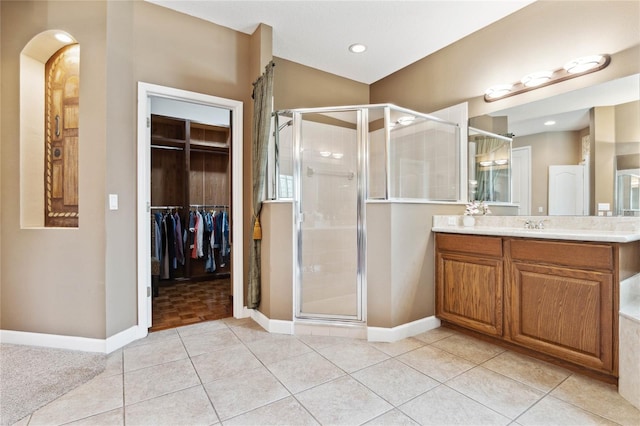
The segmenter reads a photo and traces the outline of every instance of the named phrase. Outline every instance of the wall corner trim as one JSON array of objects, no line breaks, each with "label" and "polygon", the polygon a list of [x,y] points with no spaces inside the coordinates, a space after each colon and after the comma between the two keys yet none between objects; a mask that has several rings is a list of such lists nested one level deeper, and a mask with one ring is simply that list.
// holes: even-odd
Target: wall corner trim
[{"label": "wall corner trim", "polygon": [[274,320],[270,319],[258,310],[252,310],[251,317],[263,328],[270,333],[283,334],[294,335],[294,325],[293,321],[278,320]]},{"label": "wall corner trim", "polygon": [[390,328],[372,327],[367,327],[367,340],[371,342],[394,342],[440,327],[441,323],[435,316],[431,316]]},{"label": "wall corner trim", "polygon": [[141,329],[137,326],[133,326],[106,339],[99,339],[71,336],[37,333],[8,330],[0,330],[0,342],[4,343],[42,347],[90,352],[103,353],[108,354],[138,339],[145,337],[147,333],[146,329]]}]

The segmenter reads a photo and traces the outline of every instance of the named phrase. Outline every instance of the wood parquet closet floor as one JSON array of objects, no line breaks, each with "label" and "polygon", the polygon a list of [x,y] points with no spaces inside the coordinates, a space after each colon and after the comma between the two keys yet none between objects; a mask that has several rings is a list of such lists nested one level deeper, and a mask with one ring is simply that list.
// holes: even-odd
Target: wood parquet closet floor
[{"label": "wood parquet closet floor", "polygon": [[151,332],[200,322],[225,318],[232,316],[232,301],[230,295],[230,279],[226,278],[211,281],[189,282],[178,282],[170,284],[161,284],[158,289],[158,296],[154,297],[152,303],[152,323]]}]

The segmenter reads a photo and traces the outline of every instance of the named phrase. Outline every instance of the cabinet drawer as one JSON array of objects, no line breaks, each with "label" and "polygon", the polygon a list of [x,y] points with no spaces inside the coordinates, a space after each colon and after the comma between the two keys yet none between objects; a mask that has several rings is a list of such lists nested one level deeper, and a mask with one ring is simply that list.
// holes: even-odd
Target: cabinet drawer
[{"label": "cabinet drawer", "polygon": [[609,270],[613,269],[613,248],[609,245],[532,240],[511,239],[509,242],[510,247],[509,251],[511,259],[517,260],[560,265],[569,267],[591,269]]},{"label": "cabinet drawer", "polygon": [[480,256],[502,257],[502,238],[461,234],[446,234],[438,233],[436,236],[436,243],[439,251],[453,251],[463,253],[468,253]]}]

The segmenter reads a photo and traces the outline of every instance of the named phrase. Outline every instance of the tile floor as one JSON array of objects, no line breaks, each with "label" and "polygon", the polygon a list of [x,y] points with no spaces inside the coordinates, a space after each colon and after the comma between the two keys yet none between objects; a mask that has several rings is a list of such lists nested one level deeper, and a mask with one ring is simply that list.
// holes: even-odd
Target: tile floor
[{"label": "tile floor", "polygon": [[374,343],[348,338],[313,335],[287,336],[267,333],[250,319],[236,320],[231,318],[156,332],[110,355],[106,372],[38,410],[17,425],[276,425],[361,425],[589,425],[640,425],[640,411],[621,398],[614,387],[442,328],[394,343]]}]

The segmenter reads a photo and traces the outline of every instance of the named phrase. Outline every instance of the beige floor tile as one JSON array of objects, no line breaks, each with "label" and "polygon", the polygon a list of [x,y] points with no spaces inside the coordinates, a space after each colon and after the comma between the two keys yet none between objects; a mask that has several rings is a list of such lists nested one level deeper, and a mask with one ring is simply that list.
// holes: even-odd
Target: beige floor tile
[{"label": "beige floor tile", "polygon": [[391,425],[396,426],[419,426],[419,423],[417,423],[399,410],[395,409],[385,413],[364,424],[367,426],[389,426]]},{"label": "beige floor tile", "polygon": [[232,331],[225,326],[224,328],[208,332],[204,332],[199,334],[190,334],[182,338],[185,347],[190,356],[192,357],[206,353],[214,352],[240,343],[240,341]]},{"label": "beige floor tile", "polygon": [[241,318],[228,317],[230,318],[225,318],[220,320],[230,327],[243,326],[257,325],[257,324],[251,317]]},{"label": "beige floor tile", "polygon": [[444,385],[440,386],[426,393],[399,407],[401,411],[422,425],[432,425],[436,426],[447,425],[506,425],[511,422],[508,418],[459,393]]},{"label": "beige floor tile", "polygon": [[364,342],[360,343],[353,342],[351,343],[345,343],[319,348],[317,351],[346,372],[350,373],[375,364],[389,358],[389,356]]},{"label": "beige floor tile", "polygon": [[320,424],[292,397],[288,397],[283,399],[228,420],[224,422],[225,426],[229,425],[244,426],[262,426],[281,425],[286,426],[290,425],[303,426]]},{"label": "beige floor tile", "polygon": [[447,382],[448,386],[492,409],[512,419],[516,418],[544,396],[543,392],[489,370],[482,367],[477,367],[462,374]]},{"label": "beige floor tile", "polygon": [[457,356],[431,346],[426,346],[399,356],[396,359],[412,367],[438,381],[444,382],[474,367],[475,364]]},{"label": "beige floor tile", "polygon": [[241,374],[249,370],[262,366],[255,356],[242,344],[239,344],[220,351],[201,355],[191,358],[193,364],[202,383],[206,383],[223,378]]},{"label": "beige floor tile", "polygon": [[266,365],[295,356],[313,351],[310,347],[299,341],[296,337],[282,335],[245,343],[252,353],[262,362]]},{"label": "beige floor tile", "polygon": [[297,338],[312,348],[317,350],[321,348],[338,344],[349,343],[353,342],[354,339],[343,337],[323,335],[299,335],[301,336],[296,336]]},{"label": "beige floor tile", "polygon": [[608,425],[615,426],[616,423],[609,421],[604,418],[588,412],[568,403],[559,400],[548,395],[532,407],[517,419],[518,423],[524,426],[549,426],[562,425],[567,426]]},{"label": "beige floor tile", "polygon": [[299,402],[323,425],[361,424],[376,417],[394,407],[349,376],[345,376],[295,395]]},{"label": "beige floor tile", "polygon": [[104,376],[110,376],[124,373],[123,372],[123,351],[124,350],[120,349],[113,352],[107,356],[105,370],[99,375]]},{"label": "beige floor tile", "polygon": [[231,329],[237,337],[245,343],[271,337],[273,336],[265,330],[259,325],[254,322],[248,324],[244,325],[236,326],[232,326]]},{"label": "beige floor tile", "polygon": [[507,351],[481,364],[486,368],[545,392],[549,392],[569,376],[571,372],[567,370],[527,356]]},{"label": "beige floor tile", "polygon": [[202,425],[212,425],[219,422],[215,412],[202,386],[198,386],[141,402],[125,408],[125,421],[128,426],[138,426],[147,425],[151,426]]},{"label": "beige floor tile", "polygon": [[429,344],[442,339],[459,333],[457,333],[449,329],[442,327],[434,329],[426,331],[428,332],[421,333],[413,337],[424,342],[424,343]]},{"label": "beige floor tile", "polygon": [[394,359],[390,359],[352,374],[353,377],[377,394],[395,406],[402,404],[415,397],[439,385],[439,382]]},{"label": "beige floor tile", "polygon": [[505,351],[503,348],[471,337],[460,334],[456,334],[437,341],[431,345],[434,346],[475,363],[479,364],[488,360]]},{"label": "beige floor tile", "polygon": [[128,344],[125,348],[126,349],[148,344],[169,339],[177,338],[178,334],[176,329],[167,329],[163,330],[154,332],[150,332],[145,338],[136,340]]},{"label": "beige floor tile", "polygon": [[284,387],[265,367],[260,367],[238,375],[222,379],[205,384],[205,389],[211,400],[221,420],[228,419],[284,398],[291,395]]},{"label": "beige floor tile", "polygon": [[207,321],[185,326],[179,327],[175,329],[181,337],[190,336],[229,328],[225,322],[221,320],[215,320],[213,321]]},{"label": "beige floor tile", "polygon": [[370,345],[383,352],[390,356],[394,357],[418,348],[423,346],[426,344],[424,342],[414,338],[408,338],[393,342],[374,342],[370,343]]},{"label": "beige floor tile", "polygon": [[154,366],[125,373],[124,378],[124,389],[125,405],[129,405],[187,388],[199,385],[200,381],[190,360],[184,359]]},{"label": "beige floor tile", "polygon": [[278,378],[290,392],[294,394],[345,375],[344,371],[339,368],[320,355],[315,352],[311,352],[298,356],[289,358],[279,362],[268,365],[268,369]]},{"label": "beige floor tile", "polygon": [[77,426],[117,426],[124,425],[124,408],[120,408],[92,416],[74,422],[68,423],[68,425]]},{"label": "beige floor tile", "polygon": [[33,413],[28,425],[45,425],[62,424],[81,419],[123,407],[123,379],[121,374],[107,377],[97,377],[69,392]]},{"label": "beige floor tile", "polygon": [[551,395],[559,399],[570,403],[590,412],[606,418],[622,425],[636,426],[640,425],[640,411],[619,395],[615,386],[600,382],[590,378],[574,374],[552,391]]},{"label": "beige floor tile", "polygon": [[124,349],[124,371],[126,372],[155,365],[187,358],[188,355],[180,339],[176,334],[176,337],[170,339],[154,342],[147,344]]}]

